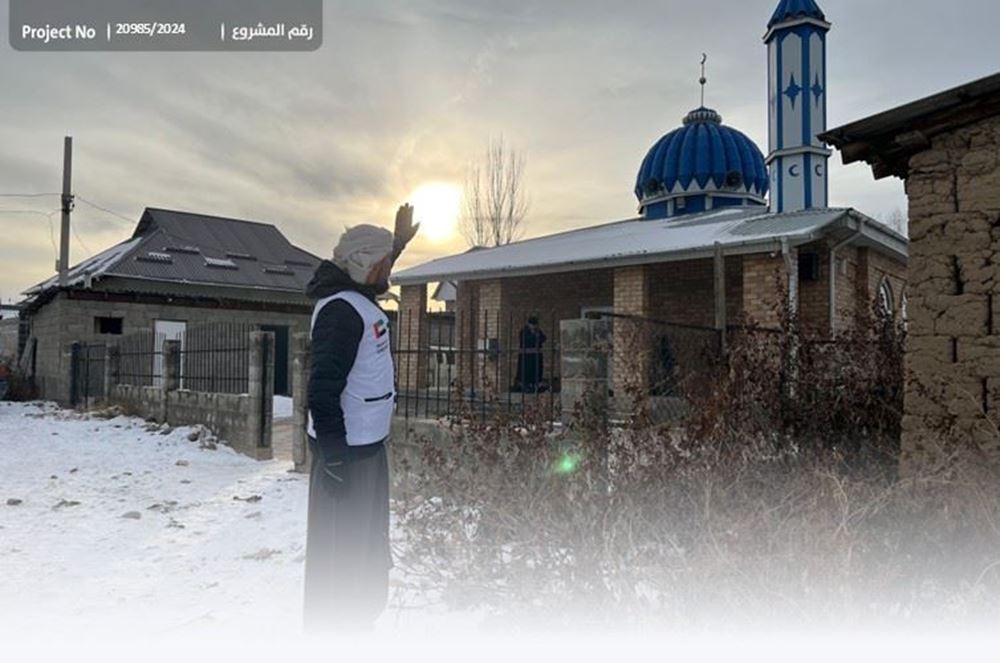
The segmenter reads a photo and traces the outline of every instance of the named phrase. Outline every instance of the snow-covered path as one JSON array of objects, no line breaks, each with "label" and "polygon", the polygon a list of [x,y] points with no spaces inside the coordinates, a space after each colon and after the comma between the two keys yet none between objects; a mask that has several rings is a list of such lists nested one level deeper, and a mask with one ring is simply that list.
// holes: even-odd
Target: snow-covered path
[{"label": "snow-covered path", "polygon": [[[56,621],[91,632],[127,628],[132,633],[240,633],[297,634],[300,628],[307,492],[307,477],[290,472],[290,462],[255,462],[222,445],[212,451],[187,438],[192,429],[178,429],[162,434],[136,418],[90,419],[49,405],[0,403],[0,615],[0,630],[23,635],[48,632]],[[404,581],[393,573],[393,605],[376,626],[380,632],[411,624],[414,610],[399,607]]]}]

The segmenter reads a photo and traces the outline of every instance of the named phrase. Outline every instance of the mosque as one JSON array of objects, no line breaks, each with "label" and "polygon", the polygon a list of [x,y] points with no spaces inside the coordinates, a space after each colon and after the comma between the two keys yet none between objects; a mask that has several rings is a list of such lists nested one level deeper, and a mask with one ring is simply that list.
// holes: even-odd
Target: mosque
[{"label": "mosque", "polygon": [[[636,217],[436,259],[392,275],[401,288],[400,311],[402,346],[423,348],[427,343],[427,283],[456,283],[456,346],[463,350],[502,349],[516,342],[517,331],[529,315],[538,315],[549,338],[557,337],[559,321],[597,314],[614,315],[615,364],[626,359],[621,334],[625,320],[648,320],[679,328],[723,331],[750,321],[764,327],[776,327],[782,306],[791,306],[807,332],[828,337],[848,329],[876,306],[893,315],[904,314],[908,239],[855,209],[829,207],[828,147],[817,137],[827,129],[827,36],[832,26],[815,0],[781,0],[766,26],[768,156],[746,134],[725,124],[720,113],[703,105],[688,112],[680,125],[657,140],[642,159],[634,187],[639,212]],[[559,361],[546,365],[546,379],[558,385]],[[424,366],[414,366],[406,378],[411,385],[427,374]],[[476,381],[474,367],[463,367],[463,378]],[[625,372],[615,367],[615,383]]]}]

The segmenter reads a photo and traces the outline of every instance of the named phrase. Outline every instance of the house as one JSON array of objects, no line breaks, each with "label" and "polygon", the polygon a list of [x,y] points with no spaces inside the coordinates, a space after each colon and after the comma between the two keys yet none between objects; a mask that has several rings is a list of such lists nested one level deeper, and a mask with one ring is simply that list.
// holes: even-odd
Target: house
[{"label": "house", "polygon": [[112,342],[137,332],[149,332],[160,350],[165,339],[182,338],[186,331],[219,323],[236,323],[275,333],[274,393],[290,394],[291,334],[309,330],[311,304],[303,291],[321,259],[291,244],[273,224],[147,207],[130,238],[95,255],[70,269],[66,286],[60,288],[57,276],[28,289],[23,307],[27,337],[20,363],[33,377],[42,397],[63,402],[69,401],[69,347],[73,342],[92,343]]},{"label": "house", "polygon": [[[829,206],[827,162],[832,153],[818,136],[826,130],[826,35],[832,26],[814,0],[782,0],[769,20],[764,40],[767,49],[769,138],[768,156],[746,134],[723,123],[721,114],[702,105],[686,114],[681,125],[656,140],[641,160],[633,191],[639,206],[636,217],[444,257],[393,274],[393,282],[401,286],[401,317],[414,321],[401,330],[404,347],[423,347],[427,342],[427,283],[455,282],[459,357],[474,358],[458,371],[465,386],[482,387],[491,381],[502,392],[516,387],[510,367],[490,365],[490,357],[518,354],[518,330],[530,315],[538,316],[551,344],[558,341],[560,321],[595,314],[614,315],[614,392],[623,393],[635,354],[626,345],[627,327],[637,320],[658,324],[664,329],[698,329],[724,336],[726,328],[743,320],[776,328],[781,307],[789,304],[808,333],[830,336],[851,328],[877,305],[893,316],[904,311],[908,239],[854,208]],[[558,388],[560,362],[546,360],[544,382]],[[421,388],[424,367],[416,363],[404,380]],[[490,353],[484,362],[473,354],[484,350]]]},{"label": "house", "polygon": [[20,325],[19,318],[20,307],[12,304],[0,304],[0,364],[4,361],[12,361],[17,357]]},{"label": "house", "polygon": [[909,203],[912,246],[908,292],[908,340],[906,350],[907,375],[901,445],[904,473],[914,473],[959,454],[982,466],[984,457],[1000,458],[997,424],[1000,401],[1000,241],[1000,73],[992,75],[831,130],[823,138],[840,149],[845,163],[867,161],[876,179],[893,176],[904,179]]}]

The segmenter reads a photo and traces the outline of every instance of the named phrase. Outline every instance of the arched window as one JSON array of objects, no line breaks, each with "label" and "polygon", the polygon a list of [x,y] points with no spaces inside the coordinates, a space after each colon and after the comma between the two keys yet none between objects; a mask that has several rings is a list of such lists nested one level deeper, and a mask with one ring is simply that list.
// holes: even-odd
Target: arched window
[{"label": "arched window", "polygon": [[878,290],[877,301],[878,312],[883,315],[889,318],[893,318],[895,309],[894,297],[891,285],[887,277],[883,277]]}]

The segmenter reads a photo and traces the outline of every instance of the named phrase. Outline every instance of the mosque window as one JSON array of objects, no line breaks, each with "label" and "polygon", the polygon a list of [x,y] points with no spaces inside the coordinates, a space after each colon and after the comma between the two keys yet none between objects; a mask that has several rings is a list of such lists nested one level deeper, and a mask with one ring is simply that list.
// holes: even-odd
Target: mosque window
[{"label": "mosque window", "polygon": [[883,278],[879,287],[877,303],[879,313],[887,317],[892,318],[894,314],[894,296],[888,278]]}]

